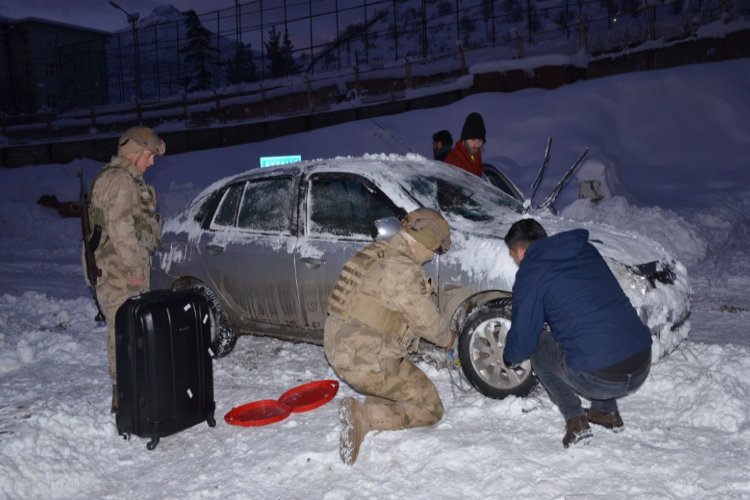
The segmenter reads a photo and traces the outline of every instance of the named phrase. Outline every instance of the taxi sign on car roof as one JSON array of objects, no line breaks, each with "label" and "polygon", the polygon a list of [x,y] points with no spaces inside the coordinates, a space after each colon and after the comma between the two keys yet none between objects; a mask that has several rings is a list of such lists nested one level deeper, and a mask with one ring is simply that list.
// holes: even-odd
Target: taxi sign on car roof
[{"label": "taxi sign on car roof", "polygon": [[275,166],[290,163],[301,161],[301,155],[286,155],[284,156],[278,156],[260,157],[260,167],[263,168]]}]

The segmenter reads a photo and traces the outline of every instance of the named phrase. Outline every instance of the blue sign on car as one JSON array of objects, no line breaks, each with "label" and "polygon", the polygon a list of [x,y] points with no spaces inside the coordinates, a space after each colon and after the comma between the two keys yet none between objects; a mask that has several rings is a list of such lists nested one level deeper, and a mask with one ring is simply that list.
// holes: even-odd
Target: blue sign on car
[{"label": "blue sign on car", "polygon": [[278,156],[260,157],[260,167],[263,168],[285,164],[290,163],[301,161],[301,155],[286,155],[284,156]]}]

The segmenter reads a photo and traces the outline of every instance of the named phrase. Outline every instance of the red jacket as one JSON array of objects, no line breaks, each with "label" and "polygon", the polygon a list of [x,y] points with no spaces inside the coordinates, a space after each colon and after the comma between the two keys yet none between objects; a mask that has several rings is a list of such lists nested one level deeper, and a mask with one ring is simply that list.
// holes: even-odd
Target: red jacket
[{"label": "red jacket", "polygon": [[481,177],[483,173],[481,154],[481,151],[472,157],[469,152],[465,147],[463,141],[460,140],[456,142],[454,149],[446,156],[444,161],[468,172]]}]

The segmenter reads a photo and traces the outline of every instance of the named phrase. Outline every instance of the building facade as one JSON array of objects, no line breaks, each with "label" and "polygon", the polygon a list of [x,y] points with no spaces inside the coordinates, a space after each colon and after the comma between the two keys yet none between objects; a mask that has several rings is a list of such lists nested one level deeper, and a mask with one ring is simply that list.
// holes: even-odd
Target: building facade
[{"label": "building facade", "polygon": [[106,58],[106,43],[111,33],[35,18],[14,19],[0,18],[0,113],[13,115],[65,110],[108,103]]}]

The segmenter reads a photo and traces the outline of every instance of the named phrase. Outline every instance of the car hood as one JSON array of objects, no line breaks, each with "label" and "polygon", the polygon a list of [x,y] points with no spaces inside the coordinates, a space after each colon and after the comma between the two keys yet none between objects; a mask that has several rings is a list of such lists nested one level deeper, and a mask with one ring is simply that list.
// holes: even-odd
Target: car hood
[{"label": "car hood", "polygon": [[[464,267],[470,267],[475,275],[486,277],[491,279],[494,275],[512,280],[517,268],[509,256],[503,239],[511,224],[524,216],[511,213],[500,213],[491,221],[471,221],[458,217],[447,217],[451,228],[452,248],[443,258],[447,262],[461,262]],[[621,230],[598,222],[582,222],[577,220],[567,219],[546,212],[542,213],[530,213],[545,229],[551,235],[570,230],[583,228],[589,231],[589,240],[606,259],[615,261],[626,266],[635,266],[652,262],[674,263],[675,259],[658,243],[644,235]]]}]

